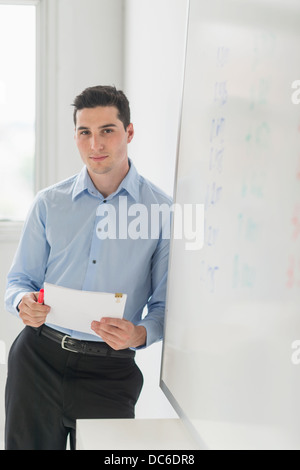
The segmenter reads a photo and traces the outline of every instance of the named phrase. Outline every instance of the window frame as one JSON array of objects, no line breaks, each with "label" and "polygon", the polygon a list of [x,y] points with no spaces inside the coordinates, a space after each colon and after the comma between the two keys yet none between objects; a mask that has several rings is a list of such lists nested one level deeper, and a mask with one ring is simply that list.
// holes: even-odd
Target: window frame
[{"label": "window frame", "polygon": [[[57,172],[56,155],[56,139],[49,138],[56,135],[56,119],[55,119],[57,108],[56,104],[57,88],[56,90],[57,70],[57,20],[58,0],[0,0],[0,5],[32,5],[36,7],[36,106],[35,149],[34,180],[34,195],[41,189],[49,185],[51,181],[55,181]],[[6,221],[0,221],[0,242],[10,241],[10,242],[19,240],[24,221],[17,222],[8,220]]]}]

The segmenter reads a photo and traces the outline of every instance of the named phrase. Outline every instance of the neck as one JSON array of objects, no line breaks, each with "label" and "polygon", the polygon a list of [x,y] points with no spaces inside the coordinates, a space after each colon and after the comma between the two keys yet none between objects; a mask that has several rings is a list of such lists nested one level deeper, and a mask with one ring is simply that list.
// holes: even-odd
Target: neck
[{"label": "neck", "polygon": [[127,174],[130,168],[129,162],[127,158],[126,164],[121,167],[117,169],[112,169],[102,174],[93,173],[88,171],[90,177],[93,183],[97,190],[101,193],[104,198],[106,198],[117,190],[119,186]]}]

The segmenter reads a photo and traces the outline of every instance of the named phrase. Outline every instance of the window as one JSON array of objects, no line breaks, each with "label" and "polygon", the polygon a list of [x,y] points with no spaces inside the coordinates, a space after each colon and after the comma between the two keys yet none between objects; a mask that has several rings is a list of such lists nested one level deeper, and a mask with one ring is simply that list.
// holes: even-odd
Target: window
[{"label": "window", "polygon": [[0,220],[24,220],[34,196],[35,153],[36,81],[36,2],[13,2],[0,2],[0,176]]}]

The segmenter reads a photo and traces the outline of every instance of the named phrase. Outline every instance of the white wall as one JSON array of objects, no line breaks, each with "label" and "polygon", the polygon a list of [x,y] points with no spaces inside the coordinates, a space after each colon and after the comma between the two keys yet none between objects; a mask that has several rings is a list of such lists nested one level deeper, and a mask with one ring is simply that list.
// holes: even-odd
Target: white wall
[{"label": "white wall", "polygon": [[[130,101],[133,122],[135,129],[135,136],[130,146],[129,153],[139,172],[172,196],[176,162],[177,138],[181,104],[181,94],[183,78],[187,12],[187,0],[125,0],[125,47],[124,56],[125,62],[124,89]],[[137,417],[172,417],[177,416],[171,406],[158,386],[152,386],[159,383],[162,344],[158,343],[146,350],[139,352],[137,356],[137,361],[144,372],[145,383],[144,388],[136,409]]]},{"label": "white wall", "polygon": [[57,41],[58,52],[57,69],[57,107],[58,111],[57,128],[58,141],[57,152],[57,179],[68,177],[83,166],[73,140],[74,130],[73,119],[73,108],[71,104],[76,96],[87,87],[102,84],[108,84],[123,87],[123,0],[58,0],[58,18]]},{"label": "white wall", "polygon": [[132,114],[132,119],[135,125],[136,134],[131,146],[131,155],[141,173],[150,179],[169,194],[173,196],[173,187],[177,146],[177,135],[181,103],[181,93],[183,78],[187,12],[188,0],[126,0],[125,55],[125,70],[124,87],[130,99]]}]

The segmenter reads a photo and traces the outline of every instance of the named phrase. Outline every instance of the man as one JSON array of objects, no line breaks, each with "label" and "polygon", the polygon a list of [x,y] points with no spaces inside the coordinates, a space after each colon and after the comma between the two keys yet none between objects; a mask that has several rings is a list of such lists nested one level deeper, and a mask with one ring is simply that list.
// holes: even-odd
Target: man
[{"label": "man", "polygon": [[[162,339],[164,314],[169,245],[168,237],[163,236],[163,222],[159,221],[158,236],[140,236],[124,229],[124,219],[129,227],[135,208],[146,208],[150,215],[152,205],[171,204],[171,200],[161,191],[138,174],[128,155],[128,145],[133,139],[134,129],[130,119],[129,103],[125,95],[113,87],[98,86],[84,90],[74,101],[75,140],[85,167],[79,174],[42,191],[36,197],[25,224],[19,246],[8,277],[6,296],[6,306],[9,311],[19,316],[26,326],[12,346],[9,355],[6,391],[6,449],[21,449],[46,450],[65,449],[67,437],[70,433],[71,449],[75,448],[75,434],[76,418],[133,418],[135,405],[143,385],[143,377],[134,360],[135,351]],[[47,323],[47,315],[52,307],[38,303],[38,292],[45,282],[80,290],[127,293],[127,300],[123,319],[95,318],[91,325],[94,335],[61,328]],[[103,230],[103,221],[117,223],[112,232]],[[118,217],[109,219],[105,209],[112,206]],[[147,305],[147,316],[142,314]]]}]

